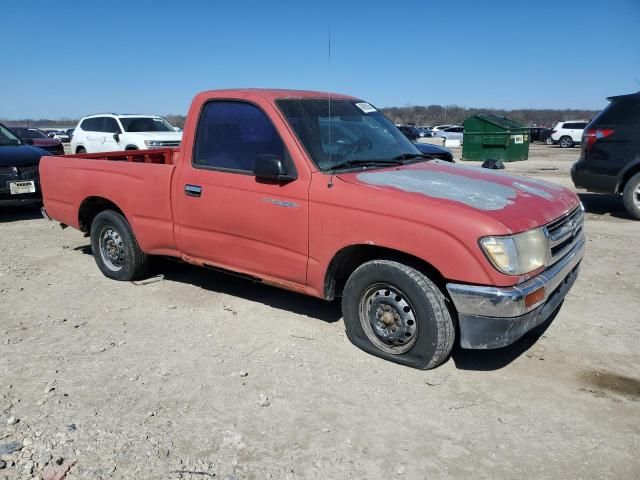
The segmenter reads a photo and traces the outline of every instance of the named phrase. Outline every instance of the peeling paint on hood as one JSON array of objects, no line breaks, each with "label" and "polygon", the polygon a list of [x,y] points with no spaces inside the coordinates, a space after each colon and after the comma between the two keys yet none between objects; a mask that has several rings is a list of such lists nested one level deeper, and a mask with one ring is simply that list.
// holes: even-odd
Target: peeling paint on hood
[{"label": "peeling paint on hood", "polygon": [[[574,192],[554,183],[466,165],[451,164],[444,162],[432,161],[388,168],[339,174],[340,179],[352,184],[379,189],[381,194],[403,193],[407,196],[404,201],[418,202],[421,196],[425,201],[425,207],[430,202],[457,204],[462,207],[485,213],[497,220],[514,233],[545,224],[554,220],[579,205],[579,200]],[[392,202],[398,197],[391,198],[387,201]]]},{"label": "peeling paint on hood", "polygon": [[499,210],[514,203],[517,194],[515,181],[513,188],[494,182],[454,174],[447,172],[435,172],[420,170],[395,170],[361,173],[357,175],[358,180],[373,185],[396,188],[404,191],[423,194],[431,197],[446,199],[463,203],[472,207],[483,210]]},{"label": "peeling paint on hood", "polygon": [[373,185],[396,188],[404,191],[423,194],[431,197],[445,199],[463,203],[471,207],[489,211],[502,209],[509,205],[513,205],[518,193],[524,193],[536,196],[549,201],[553,200],[553,194],[541,188],[510,178],[510,185],[448,172],[420,170],[387,170],[383,171],[361,173],[356,176],[362,182]]}]

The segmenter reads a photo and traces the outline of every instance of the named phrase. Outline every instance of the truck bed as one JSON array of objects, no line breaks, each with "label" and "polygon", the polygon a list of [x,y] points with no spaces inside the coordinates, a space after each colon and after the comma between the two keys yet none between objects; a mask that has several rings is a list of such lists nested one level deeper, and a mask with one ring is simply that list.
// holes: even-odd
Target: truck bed
[{"label": "truck bed", "polygon": [[64,158],[73,158],[118,161],[123,161],[137,163],[146,163],[174,165],[174,157],[178,150],[177,148],[165,148],[163,149],[135,150],[121,151],[64,155]]},{"label": "truck bed", "polygon": [[110,203],[112,209],[121,211],[132,225],[141,248],[148,253],[164,255],[177,255],[177,247],[174,235],[173,213],[171,208],[172,180],[175,169],[175,159],[178,149],[163,149],[108,152],[42,157],[39,168],[42,187],[43,201],[47,214],[56,221],[87,232],[91,222],[91,209],[98,204]]}]

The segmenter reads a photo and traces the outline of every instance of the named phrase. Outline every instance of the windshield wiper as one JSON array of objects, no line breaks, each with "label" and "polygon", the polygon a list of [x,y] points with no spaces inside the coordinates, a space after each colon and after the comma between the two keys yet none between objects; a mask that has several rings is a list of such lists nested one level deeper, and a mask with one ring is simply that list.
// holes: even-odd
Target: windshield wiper
[{"label": "windshield wiper", "polygon": [[327,171],[334,171],[340,169],[358,166],[395,166],[403,164],[402,158],[395,158],[387,160],[363,159],[352,159],[337,163],[331,166]]},{"label": "windshield wiper", "polygon": [[435,157],[431,155],[422,153],[404,153],[397,156],[392,159],[397,161],[402,160],[410,160],[416,158],[434,159]]}]

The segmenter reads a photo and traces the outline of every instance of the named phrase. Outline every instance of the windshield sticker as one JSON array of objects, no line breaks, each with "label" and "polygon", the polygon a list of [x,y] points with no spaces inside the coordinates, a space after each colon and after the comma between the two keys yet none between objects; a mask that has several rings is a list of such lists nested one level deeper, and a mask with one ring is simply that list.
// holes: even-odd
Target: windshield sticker
[{"label": "windshield sticker", "polygon": [[376,109],[368,103],[364,102],[360,102],[362,103],[357,103],[355,104],[359,109],[365,113],[371,113],[376,111]]}]

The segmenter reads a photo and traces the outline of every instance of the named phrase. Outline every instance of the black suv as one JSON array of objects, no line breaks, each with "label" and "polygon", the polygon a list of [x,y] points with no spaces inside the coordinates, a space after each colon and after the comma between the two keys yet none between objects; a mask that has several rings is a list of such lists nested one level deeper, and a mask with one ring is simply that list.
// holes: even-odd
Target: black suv
[{"label": "black suv", "polygon": [[607,98],[611,103],[588,124],[584,131],[581,144],[581,156],[571,169],[572,179],[576,187],[583,188],[593,192],[622,195],[625,207],[632,217],[640,220],[640,92]]}]

